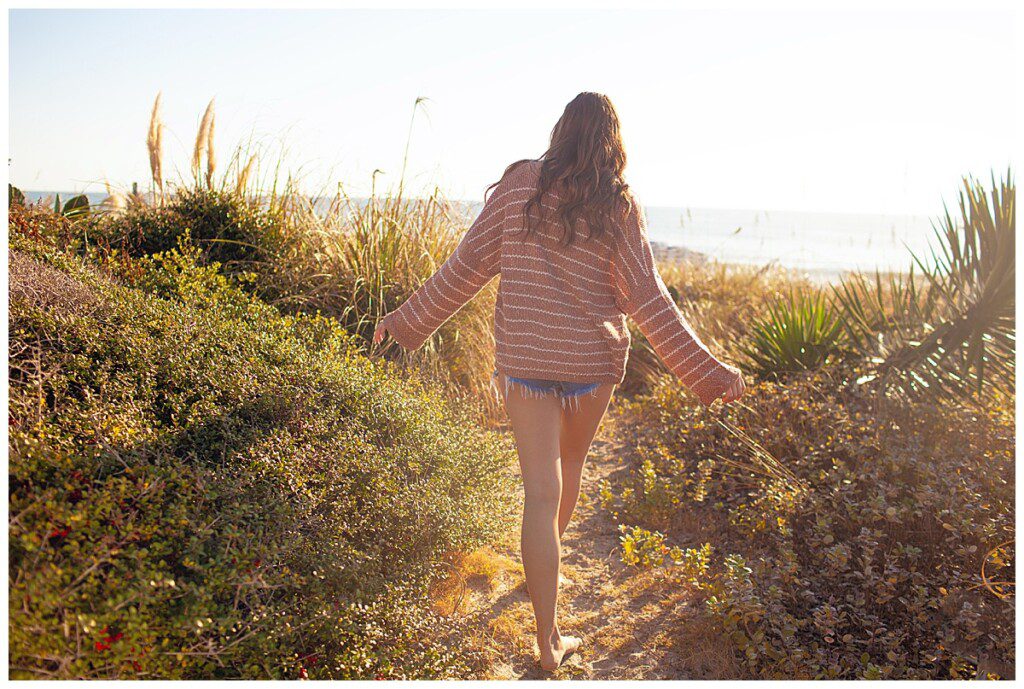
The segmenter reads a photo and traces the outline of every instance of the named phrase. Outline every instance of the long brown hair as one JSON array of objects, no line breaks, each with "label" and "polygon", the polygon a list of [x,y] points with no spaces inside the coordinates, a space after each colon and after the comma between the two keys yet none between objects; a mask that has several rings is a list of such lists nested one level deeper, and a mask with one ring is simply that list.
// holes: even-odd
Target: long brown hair
[{"label": "long brown hair", "polygon": [[[621,136],[618,116],[609,98],[600,93],[582,92],[568,103],[551,133],[549,149],[537,161],[542,163],[537,189],[524,206],[524,236],[535,230],[538,222],[550,209],[542,205],[543,195],[553,188],[560,191],[560,202],[556,210],[562,231],[560,239],[568,246],[577,237],[577,224],[582,220],[586,222],[588,239],[610,231],[616,215],[628,213],[632,208],[623,175],[627,160]],[[533,159],[524,159],[511,164],[506,170],[503,177],[516,167]]]}]

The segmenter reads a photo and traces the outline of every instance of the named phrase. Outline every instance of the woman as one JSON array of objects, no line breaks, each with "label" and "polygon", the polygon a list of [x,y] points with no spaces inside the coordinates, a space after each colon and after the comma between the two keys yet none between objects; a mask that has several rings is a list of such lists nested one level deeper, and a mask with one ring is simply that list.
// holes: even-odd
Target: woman
[{"label": "woman", "polygon": [[582,92],[568,104],[551,134],[550,146],[540,160],[521,160],[509,166],[453,255],[401,307],[382,318],[373,337],[378,345],[387,333],[406,349],[415,350],[495,276],[501,275],[495,313],[496,367],[493,377],[505,403],[515,438],[525,490],[521,545],[527,586],[535,613],[541,667],[550,671],[579,646],[580,638],[561,635],[556,619],[561,538],[577,502],[585,459],[616,385],[623,381],[630,342],[625,315],[633,318],[665,364],[707,405],[719,397],[730,403],[745,392],[741,372],[714,357],[687,324],[658,274],[647,234],[645,212],[622,177],[626,162],[617,114],[607,96]]}]

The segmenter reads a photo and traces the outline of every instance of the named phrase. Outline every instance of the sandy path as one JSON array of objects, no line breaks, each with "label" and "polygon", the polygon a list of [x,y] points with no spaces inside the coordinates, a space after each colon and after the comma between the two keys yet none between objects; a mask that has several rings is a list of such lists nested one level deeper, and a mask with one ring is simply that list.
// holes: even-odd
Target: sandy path
[{"label": "sandy path", "polygon": [[[564,679],[694,679],[719,674],[706,664],[718,654],[712,639],[705,639],[698,629],[681,640],[694,606],[692,591],[672,580],[664,569],[638,570],[621,563],[618,528],[611,513],[599,504],[599,482],[626,471],[626,447],[615,438],[614,423],[609,417],[594,445],[584,471],[580,503],[563,540],[562,573],[566,580],[560,589],[559,618],[563,632],[583,637],[583,649],[567,659],[553,677]],[[507,542],[488,550],[463,568],[468,590],[461,608],[476,636],[473,645],[481,656],[481,679],[542,679],[550,676],[537,666],[533,616],[520,562],[517,525]]]}]

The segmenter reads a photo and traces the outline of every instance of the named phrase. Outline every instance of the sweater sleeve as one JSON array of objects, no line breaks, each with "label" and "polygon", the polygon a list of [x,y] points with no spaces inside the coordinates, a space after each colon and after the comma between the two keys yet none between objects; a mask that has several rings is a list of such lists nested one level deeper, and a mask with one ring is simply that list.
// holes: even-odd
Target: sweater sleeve
[{"label": "sweater sleeve", "polygon": [[504,185],[499,183],[455,250],[442,266],[419,287],[398,309],[389,314],[388,331],[401,346],[408,350],[418,349],[442,325],[499,273],[503,213],[501,209]]},{"label": "sweater sleeve", "polygon": [[613,258],[613,273],[622,310],[635,321],[662,361],[687,387],[696,394],[704,405],[708,405],[723,394],[735,381],[739,371],[716,358],[694,332],[670,295],[657,269],[647,231],[646,215],[637,198],[632,196],[632,208],[622,224]]}]

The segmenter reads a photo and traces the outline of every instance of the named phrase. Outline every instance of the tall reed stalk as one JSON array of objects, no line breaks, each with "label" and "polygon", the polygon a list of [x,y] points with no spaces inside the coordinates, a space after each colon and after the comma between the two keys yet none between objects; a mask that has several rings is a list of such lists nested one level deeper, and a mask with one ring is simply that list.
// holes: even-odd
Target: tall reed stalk
[{"label": "tall reed stalk", "polygon": [[212,173],[214,168],[213,155],[211,147],[213,132],[214,110],[214,99],[211,99],[201,119],[194,146],[191,169],[193,178],[198,185],[201,176],[203,155],[207,155],[207,172],[205,177],[207,188],[211,188],[212,180]]},{"label": "tall reed stalk", "polygon": [[429,99],[425,97],[421,96],[415,99],[408,131],[403,158],[403,162],[397,195],[400,199],[403,195],[404,189],[404,184],[413,130],[417,111],[422,104],[426,103]]},{"label": "tall reed stalk", "polygon": [[161,205],[164,198],[164,190],[162,168],[162,158],[163,154],[162,143],[162,135],[164,126],[162,122],[160,106],[162,93],[158,93],[153,105],[147,138],[147,143],[152,179],[155,187],[154,191],[158,193]]}]

